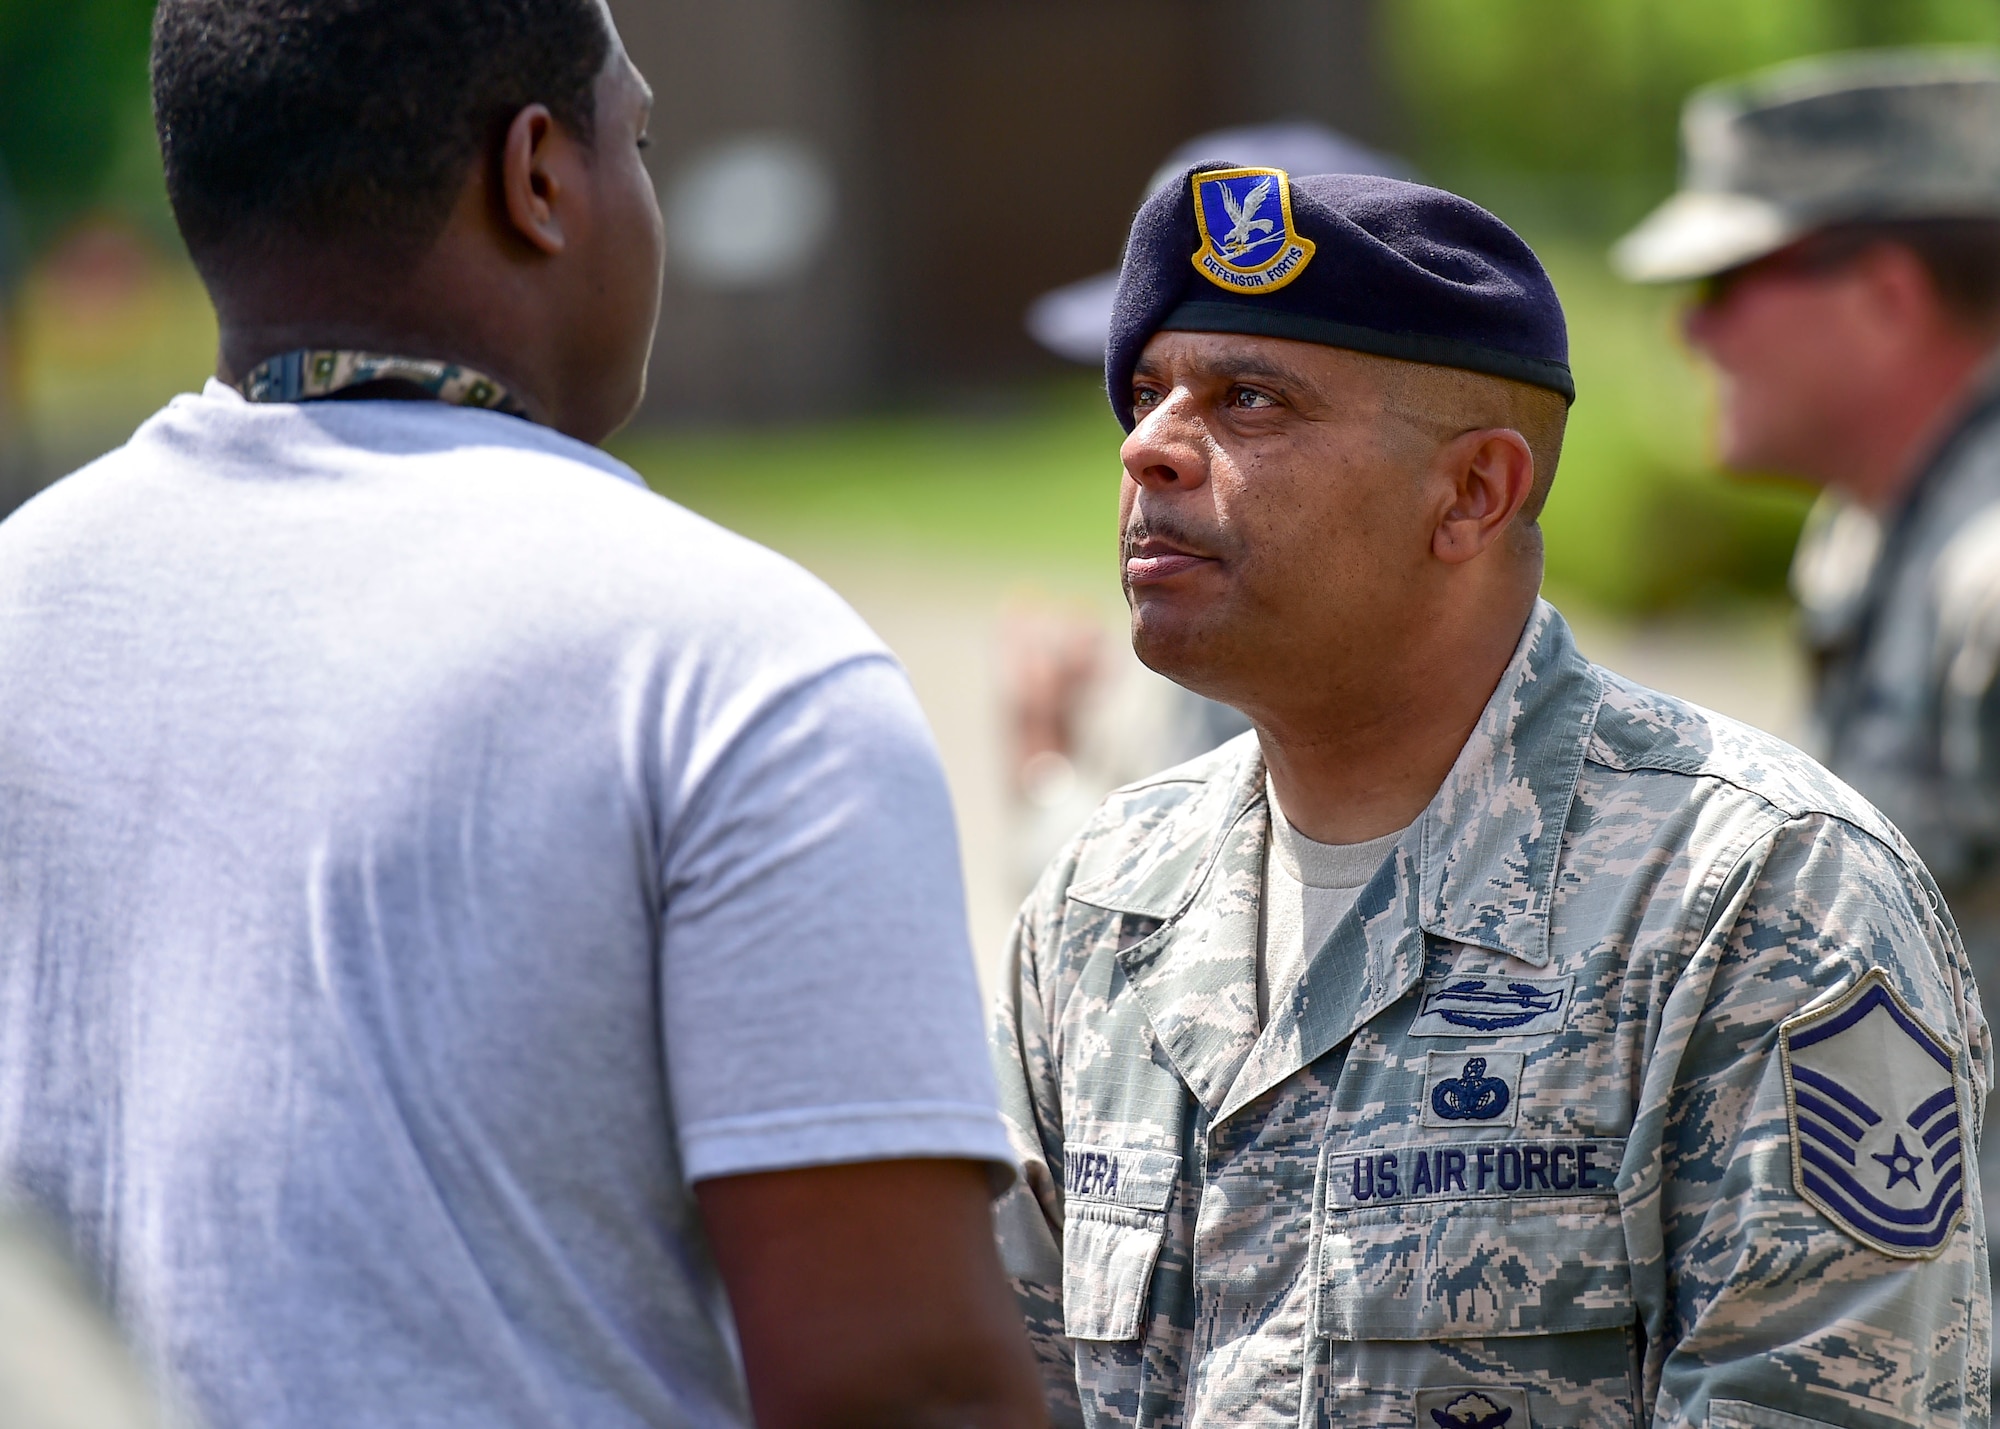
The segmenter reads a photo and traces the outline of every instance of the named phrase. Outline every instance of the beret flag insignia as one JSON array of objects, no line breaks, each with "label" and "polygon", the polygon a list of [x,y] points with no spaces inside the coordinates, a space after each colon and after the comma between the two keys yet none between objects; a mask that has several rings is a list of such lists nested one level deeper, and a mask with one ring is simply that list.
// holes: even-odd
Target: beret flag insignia
[{"label": "beret flag insignia", "polygon": [[1907,1259],[1935,1259],[1966,1216],[1964,1118],[1951,1048],[1920,1022],[1877,967],[1831,1004],[1787,1020],[1779,1030],[1796,1191],[1841,1230],[1886,1255]]},{"label": "beret flag insignia", "polygon": [[1196,172],[1191,176],[1196,221],[1202,242],[1192,259],[1195,268],[1213,283],[1229,291],[1253,294],[1274,291],[1287,285],[1304,270],[1316,249],[1313,242],[1300,236],[1294,227],[1289,177],[1284,171],[1270,168],[1239,168]]}]

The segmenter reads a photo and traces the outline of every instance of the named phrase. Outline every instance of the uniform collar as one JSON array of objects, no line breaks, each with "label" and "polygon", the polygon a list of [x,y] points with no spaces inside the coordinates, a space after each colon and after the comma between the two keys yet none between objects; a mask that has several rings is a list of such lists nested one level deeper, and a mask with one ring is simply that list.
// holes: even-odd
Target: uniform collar
[{"label": "uniform collar", "polygon": [[[1443,939],[1480,946],[1541,967],[1550,960],[1548,925],[1560,844],[1602,694],[1600,677],[1577,649],[1566,622],[1548,602],[1538,600],[1509,664],[1442,786],[1405,839],[1419,880],[1414,910],[1423,931]],[[1229,897],[1235,878],[1211,879],[1227,850],[1244,843],[1253,830],[1243,825],[1253,812],[1259,852],[1264,825],[1264,769],[1254,739],[1245,738],[1237,756],[1145,835],[1144,847],[1109,872],[1072,885],[1068,896],[1091,906],[1162,920],[1180,919],[1211,882],[1216,897]]]},{"label": "uniform collar", "polygon": [[1512,658],[1441,789],[1334,930],[1260,1028],[1255,999],[1256,955],[1269,809],[1261,757],[1249,737],[1200,786],[1151,825],[1126,829],[1122,856],[1109,872],[1071,885],[1072,900],[1161,922],[1118,955],[1132,994],[1145,1010],[1162,1049],[1195,1096],[1220,1122],[1342,1042],[1417,985],[1426,965],[1426,935],[1494,950],[1538,967],[1550,961],[1549,924],[1560,843],[1603,691],[1598,675],[1577,651],[1563,619],[1539,601]]}]

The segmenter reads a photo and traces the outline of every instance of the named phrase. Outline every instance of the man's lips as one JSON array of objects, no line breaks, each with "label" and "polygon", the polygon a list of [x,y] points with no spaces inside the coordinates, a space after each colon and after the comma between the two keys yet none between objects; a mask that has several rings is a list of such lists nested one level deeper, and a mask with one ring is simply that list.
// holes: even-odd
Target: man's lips
[{"label": "man's lips", "polygon": [[1162,582],[1200,567],[1215,564],[1214,558],[1194,553],[1164,542],[1149,540],[1136,545],[1127,552],[1124,566],[1127,582],[1133,585]]}]

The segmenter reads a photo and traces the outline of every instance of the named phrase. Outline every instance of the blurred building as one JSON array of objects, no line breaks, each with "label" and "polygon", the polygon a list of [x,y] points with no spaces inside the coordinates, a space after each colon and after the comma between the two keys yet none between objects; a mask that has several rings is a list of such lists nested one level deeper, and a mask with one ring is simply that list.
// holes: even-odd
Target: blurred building
[{"label": "blurred building", "polygon": [[914,389],[929,394],[1054,366],[1022,333],[1021,313],[1039,292],[1115,261],[1125,228],[1160,155],[1205,128],[1294,117],[1322,120],[1367,142],[1390,141],[1374,63],[1375,0],[1244,0],[1224,14],[1183,0],[857,0],[612,0],[626,43],[656,90],[653,152],[669,237],[668,279],[647,407],[655,418],[793,416],[837,411]]}]

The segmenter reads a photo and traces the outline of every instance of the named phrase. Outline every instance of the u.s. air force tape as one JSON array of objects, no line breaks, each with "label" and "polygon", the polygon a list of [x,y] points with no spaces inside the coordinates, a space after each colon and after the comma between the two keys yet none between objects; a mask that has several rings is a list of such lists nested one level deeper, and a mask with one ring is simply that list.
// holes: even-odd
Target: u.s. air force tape
[{"label": "u.s. air force tape", "polygon": [[1625,1144],[1616,1138],[1548,1138],[1426,1143],[1334,1153],[1327,1157],[1326,1205],[1336,1211],[1411,1203],[1615,1194],[1616,1175]]}]

